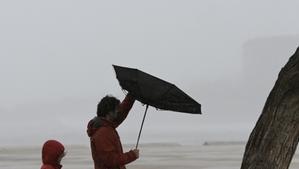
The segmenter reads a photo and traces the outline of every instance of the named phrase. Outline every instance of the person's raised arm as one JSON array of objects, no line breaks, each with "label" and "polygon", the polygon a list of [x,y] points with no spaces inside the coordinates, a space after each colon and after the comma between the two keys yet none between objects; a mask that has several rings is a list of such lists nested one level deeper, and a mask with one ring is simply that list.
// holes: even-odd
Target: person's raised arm
[{"label": "person's raised arm", "polygon": [[118,127],[126,118],[133,105],[135,101],[135,98],[129,93],[128,93],[125,98],[120,104],[118,108],[119,113],[117,119],[116,118],[115,123],[116,127]]}]

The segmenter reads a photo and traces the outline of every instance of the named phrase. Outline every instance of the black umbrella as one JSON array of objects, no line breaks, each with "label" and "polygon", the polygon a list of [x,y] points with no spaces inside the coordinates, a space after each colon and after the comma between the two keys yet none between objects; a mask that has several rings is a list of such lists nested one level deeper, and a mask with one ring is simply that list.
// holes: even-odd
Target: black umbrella
[{"label": "black umbrella", "polygon": [[146,108],[141,126],[136,146],[137,149],[140,137],[140,136],[147,111],[148,105],[164,110],[168,110],[185,113],[197,114],[201,114],[201,105],[173,84],[136,69],[124,67],[113,65],[118,80],[121,87],[126,90],[131,94],[138,100],[144,104],[147,105]]}]

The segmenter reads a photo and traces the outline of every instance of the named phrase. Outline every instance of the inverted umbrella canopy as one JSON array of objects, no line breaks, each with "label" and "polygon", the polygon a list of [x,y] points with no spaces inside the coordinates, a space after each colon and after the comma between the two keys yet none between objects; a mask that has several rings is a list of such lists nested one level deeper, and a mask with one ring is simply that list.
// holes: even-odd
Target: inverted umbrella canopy
[{"label": "inverted umbrella canopy", "polygon": [[201,114],[201,105],[173,84],[153,76],[137,69],[130,68],[113,65],[118,80],[121,87],[131,93],[136,99],[145,104],[164,110],[168,110],[186,113],[197,114]]},{"label": "inverted umbrella canopy", "polygon": [[138,146],[145,119],[149,105],[164,110],[168,110],[187,113],[196,114],[201,114],[201,105],[173,84],[136,69],[124,67],[113,65],[114,69],[115,69],[116,75],[121,87],[129,92],[138,100],[146,105],[146,109],[143,118],[136,144],[136,149]]}]

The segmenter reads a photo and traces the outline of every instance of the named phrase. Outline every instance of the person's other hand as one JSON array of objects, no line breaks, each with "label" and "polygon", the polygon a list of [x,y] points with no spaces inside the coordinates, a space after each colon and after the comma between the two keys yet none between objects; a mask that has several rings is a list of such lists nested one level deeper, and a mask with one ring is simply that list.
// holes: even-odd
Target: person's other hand
[{"label": "person's other hand", "polygon": [[137,157],[138,160],[139,156],[139,149],[133,149],[132,151],[134,152],[136,157]]}]

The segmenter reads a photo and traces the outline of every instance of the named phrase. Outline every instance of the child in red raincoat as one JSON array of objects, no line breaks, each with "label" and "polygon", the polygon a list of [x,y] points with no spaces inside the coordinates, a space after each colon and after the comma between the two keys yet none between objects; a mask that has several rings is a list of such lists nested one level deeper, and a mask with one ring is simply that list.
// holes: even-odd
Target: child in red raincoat
[{"label": "child in red raincoat", "polygon": [[63,145],[59,142],[55,140],[49,140],[45,142],[42,149],[42,160],[43,164],[41,168],[42,169],[61,169],[62,167],[62,165],[60,163],[62,159],[65,155],[65,149]]}]

